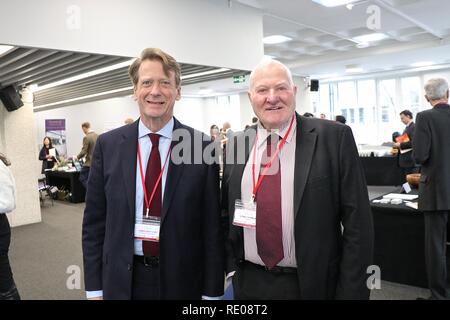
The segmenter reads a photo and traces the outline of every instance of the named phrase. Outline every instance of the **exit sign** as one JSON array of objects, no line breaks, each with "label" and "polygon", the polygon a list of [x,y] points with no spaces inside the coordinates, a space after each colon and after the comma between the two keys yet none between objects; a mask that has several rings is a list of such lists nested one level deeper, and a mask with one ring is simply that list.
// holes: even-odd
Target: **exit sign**
[{"label": "exit sign", "polygon": [[245,81],[245,75],[241,75],[237,76],[233,76],[233,83],[244,83]]}]

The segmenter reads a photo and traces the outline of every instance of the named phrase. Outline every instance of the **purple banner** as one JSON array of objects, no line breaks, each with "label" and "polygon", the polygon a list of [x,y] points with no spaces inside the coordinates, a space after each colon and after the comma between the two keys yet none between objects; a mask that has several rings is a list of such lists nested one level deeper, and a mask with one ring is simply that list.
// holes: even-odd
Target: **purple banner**
[{"label": "purple banner", "polygon": [[45,135],[51,139],[53,147],[56,148],[60,157],[62,156],[67,157],[66,134],[66,130],[65,119],[45,119]]},{"label": "purple banner", "polygon": [[45,119],[45,124],[46,132],[56,130],[65,130],[66,128],[65,123],[65,119],[47,119],[46,121]]}]

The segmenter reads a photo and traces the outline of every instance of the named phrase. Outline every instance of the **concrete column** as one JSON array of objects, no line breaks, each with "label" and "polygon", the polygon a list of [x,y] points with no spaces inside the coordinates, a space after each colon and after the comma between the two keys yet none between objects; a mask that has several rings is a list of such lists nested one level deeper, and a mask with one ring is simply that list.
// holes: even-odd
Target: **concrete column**
[{"label": "concrete column", "polygon": [[38,159],[34,114],[32,109],[33,105],[32,94],[28,91],[24,91],[21,96],[25,106],[9,113],[0,101],[0,151],[7,155],[12,164],[11,169],[16,182],[17,194],[17,204],[16,209],[11,213],[7,215],[12,226],[16,226],[34,223],[41,221],[41,213],[37,183],[40,161]]}]

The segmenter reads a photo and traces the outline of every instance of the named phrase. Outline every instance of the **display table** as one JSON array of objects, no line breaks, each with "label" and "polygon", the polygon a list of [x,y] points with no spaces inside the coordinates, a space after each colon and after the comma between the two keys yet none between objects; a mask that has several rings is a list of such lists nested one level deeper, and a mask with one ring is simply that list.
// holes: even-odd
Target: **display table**
[{"label": "display table", "polygon": [[393,156],[385,156],[381,157],[360,157],[360,160],[364,169],[367,185],[382,186],[397,186],[401,185],[406,182],[406,178],[403,173],[403,171],[398,165],[397,161],[397,157]]},{"label": "display table", "polygon": [[[425,264],[424,243],[424,217],[422,212],[408,207],[403,203],[398,205],[374,203],[371,200],[371,207],[373,216],[375,237],[374,241],[374,264],[380,267],[382,280],[426,288],[427,287],[427,280]],[[383,196],[376,198],[380,200]]]},{"label": "display table", "polygon": [[85,195],[86,191],[84,187],[79,180],[79,176],[80,172],[51,171],[47,171],[46,174],[47,180],[47,184],[51,186],[55,186],[61,189],[67,190],[72,193],[71,202],[76,203],[85,202]]}]

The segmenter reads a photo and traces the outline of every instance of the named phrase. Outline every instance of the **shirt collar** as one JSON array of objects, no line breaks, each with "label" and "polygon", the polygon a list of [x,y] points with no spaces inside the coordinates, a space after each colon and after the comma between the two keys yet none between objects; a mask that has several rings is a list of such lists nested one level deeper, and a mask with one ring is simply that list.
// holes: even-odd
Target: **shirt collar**
[{"label": "shirt collar", "polygon": [[[289,118],[289,121],[282,125],[281,128],[273,130],[269,132],[264,128],[259,120],[258,119],[257,125],[258,147],[259,148],[265,146],[267,143],[267,139],[270,134],[273,133],[277,134],[279,136],[279,140],[281,141],[286,133],[287,133],[292,118]],[[297,123],[296,118],[294,118],[294,121],[292,125],[292,128],[286,140],[286,143],[291,143],[294,135],[296,131]]]},{"label": "shirt collar", "polygon": [[[160,135],[163,137],[171,140],[172,138],[173,131],[174,125],[174,118],[172,117],[166,125],[157,132],[155,132],[155,133]],[[141,138],[148,135],[149,133],[153,133],[153,132],[146,127],[141,120],[140,118],[139,120],[138,133],[138,138]]]}]

